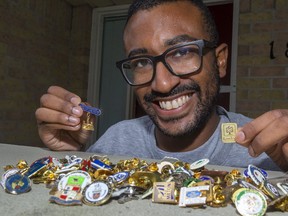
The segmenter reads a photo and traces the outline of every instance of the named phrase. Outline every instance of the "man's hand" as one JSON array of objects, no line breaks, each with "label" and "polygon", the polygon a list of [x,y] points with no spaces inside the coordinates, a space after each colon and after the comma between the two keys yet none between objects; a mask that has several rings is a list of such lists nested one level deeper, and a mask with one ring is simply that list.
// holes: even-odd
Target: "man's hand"
[{"label": "man's hand", "polygon": [[41,139],[46,146],[52,150],[57,150],[61,151],[68,150],[80,150],[85,144],[89,138],[91,131],[81,130],[81,118],[83,114],[83,111],[79,105],[81,101],[80,97],[60,87],[56,86],[52,86],[48,89],[47,93],[42,96],[40,100],[40,108],[36,109],[35,115],[37,120],[38,128],[38,132]]},{"label": "man's hand", "polygon": [[248,147],[250,156],[256,157],[265,151],[271,158],[279,167],[285,171],[288,171],[288,110],[274,110],[266,113],[255,119],[249,123],[240,128],[236,136],[236,142],[244,146]]}]

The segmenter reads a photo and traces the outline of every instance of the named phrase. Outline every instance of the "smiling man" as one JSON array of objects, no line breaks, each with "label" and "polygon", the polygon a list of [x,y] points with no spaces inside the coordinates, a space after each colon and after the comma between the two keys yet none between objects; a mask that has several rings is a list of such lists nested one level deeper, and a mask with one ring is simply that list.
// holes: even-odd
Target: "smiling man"
[{"label": "smiling man", "polygon": [[[219,79],[225,76],[227,64],[228,48],[226,44],[218,44],[218,35],[215,24],[207,7],[200,0],[145,0],[135,0],[129,9],[127,22],[124,31],[124,42],[127,58],[116,63],[129,85],[133,85],[138,101],[148,115],[137,119],[122,121],[110,127],[104,135],[86,151],[114,155],[125,155],[131,157],[161,159],[166,156],[174,157],[187,162],[192,162],[204,158],[208,158],[212,164],[230,166],[247,167],[250,163],[268,170],[288,169],[288,110],[276,110],[268,112],[254,120],[248,118],[242,115],[229,112],[216,105],[218,97],[220,84]],[[44,143],[53,150],[76,150],[88,140],[89,132],[82,130],[80,118],[83,112],[78,105],[81,101],[78,96],[59,87],[51,86],[41,100],[41,107],[35,112],[38,123],[39,134]],[[237,134],[235,143],[226,144],[221,141],[221,124],[230,122],[236,123],[241,129]]]}]

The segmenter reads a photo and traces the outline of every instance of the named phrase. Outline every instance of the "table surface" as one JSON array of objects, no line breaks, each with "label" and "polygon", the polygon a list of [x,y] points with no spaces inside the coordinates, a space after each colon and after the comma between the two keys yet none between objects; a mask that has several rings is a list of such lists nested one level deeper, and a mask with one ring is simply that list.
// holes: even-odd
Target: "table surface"
[{"label": "table surface", "polygon": [[[50,197],[49,191],[44,184],[32,184],[32,190],[28,193],[17,195],[7,194],[0,186],[0,214],[3,215],[57,215],[61,216],[68,215],[99,215],[103,216],[110,215],[141,216],[160,215],[167,216],[171,215],[192,216],[200,216],[211,215],[224,216],[239,215],[234,206],[230,205],[226,207],[218,208],[206,207],[205,209],[185,208],[181,208],[177,205],[152,203],[151,198],[128,201],[124,204],[120,204],[115,200],[113,199],[104,205],[100,206],[88,206],[83,204],[82,206],[61,206],[48,201]],[[76,155],[83,158],[88,158],[93,154],[84,152],[55,152],[44,148],[32,147],[8,144],[0,144],[0,161],[1,169],[0,171],[1,177],[4,172],[3,166],[8,165],[16,165],[18,161],[22,159],[27,161],[29,164],[38,159],[43,157],[50,156],[58,158],[63,158],[67,155]],[[207,169],[214,169],[230,171],[234,168],[228,167],[223,167],[207,165]],[[281,172],[268,171],[269,177],[275,177],[283,175]],[[265,213],[267,216],[278,215],[283,215],[284,213],[277,211]],[[117,157],[109,157],[113,163],[125,158]]]}]

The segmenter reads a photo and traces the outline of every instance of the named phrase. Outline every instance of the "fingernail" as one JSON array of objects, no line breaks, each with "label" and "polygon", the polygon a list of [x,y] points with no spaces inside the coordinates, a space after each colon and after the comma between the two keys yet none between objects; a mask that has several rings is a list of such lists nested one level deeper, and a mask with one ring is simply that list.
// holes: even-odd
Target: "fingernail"
[{"label": "fingernail", "polygon": [[256,157],[256,155],[254,150],[251,145],[250,147],[249,145],[248,151],[250,155],[250,156],[255,157]]},{"label": "fingernail", "polygon": [[72,109],[72,113],[76,115],[80,115],[81,110],[80,112],[80,108],[77,107],[73,107]]},{"label": "fingernail", "polygon": [[72,97],[70,100],[71,103],[75,104],[79,104],[80,102],[79,103],[79,98],[77,97]]},{"label": "fingernail", "polygon": [[78,119],[72,116],[69,116],[68,119],[68,121],[74,123],[78,123]]},{"label": "fingernail", "polygon": [[246,141],[245,140],[245,135],[243,131],[238,131],[240,132],[237,132],[236,136],[236,140],[240,142]]}]

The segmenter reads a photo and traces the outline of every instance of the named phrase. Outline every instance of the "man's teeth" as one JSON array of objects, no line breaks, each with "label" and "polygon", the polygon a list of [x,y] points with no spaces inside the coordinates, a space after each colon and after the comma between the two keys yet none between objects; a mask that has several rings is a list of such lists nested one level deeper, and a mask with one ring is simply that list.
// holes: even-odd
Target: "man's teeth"
[{"label": "man's teeth", "polygon": [[189,96],[187,95],[185,96],[183,96],[178,98],[171,101],[160,101],[159,104],[162,109],[168,110],[175,109],[182,106],[183,105],[189,100]]}]

